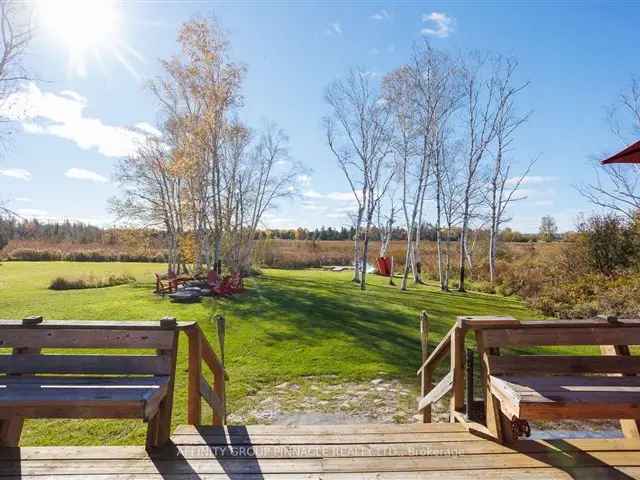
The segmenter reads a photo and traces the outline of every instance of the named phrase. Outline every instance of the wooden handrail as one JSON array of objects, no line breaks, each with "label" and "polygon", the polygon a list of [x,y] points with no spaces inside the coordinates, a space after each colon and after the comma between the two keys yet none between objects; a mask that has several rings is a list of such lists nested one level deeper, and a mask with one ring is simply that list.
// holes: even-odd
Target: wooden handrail
[{"label": "wooden handrail", "polygon": [[[220,426],[226,424],[226,415],[225,382],[228,378],[223,363],[218,357],[198,324],[194,323],[184,330],[187,334],[189,342],[188,365],[188,424],[198,425],[202,423],[201,401],[203,398],[212,409],[213,415],[213,425]],[[213,373],[213,388],[207,381],[202,372],[202,360]],[[221,323],[224,324],[224,318]]]},{"label": "wooden handrail", "polygon": [[[464,393],[463,376],[463,367],[458,358],[458,350],[464,347],[464,333],[461,326],[457,323],[451,328],[436,347],[431,354],[427,355],[428,337],[428,317],[425,311],[420,314],[422,355],[423,363],[416,373],[421,379],[421,396],[417,410],[423,414],[423,423],[431,423],[431,405],[455,388],[452,404],[452,410],[460,409],[463,401],[462,397]],[[451,355],[451,368],[447,375],[434,387],[432,383],[434,372],[437,366],[447,355]],[[451,349],[455,349],[455,354]]]},{"label": "wooden handrail", "polygon": [[449,370],[449,373],[433,388],[420,400],[418,407],[418,411],[421,411],[430,406],[439,400],[447,393],[452,389],[453,383],[453,372]]},{"label": "wooden handrail", "polygon": [[455,327],[449,331],[424,362],[417,372],[418,377],[425,369],[425,368],[429,367],[433,370],[436,364],[440,362],[450,351],[452,333],[455,329]]}]

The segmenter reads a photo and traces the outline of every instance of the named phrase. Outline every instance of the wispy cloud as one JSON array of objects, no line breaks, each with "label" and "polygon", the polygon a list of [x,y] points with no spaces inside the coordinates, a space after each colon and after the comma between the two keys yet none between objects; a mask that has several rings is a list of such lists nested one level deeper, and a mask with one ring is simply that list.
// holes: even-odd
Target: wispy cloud
[{"label": "wispy cloud", "polygon": [[343,33],[342,27],[340,23],[338,22],[334,22],[330,23],[325,31],[325,34],[329,36],[341,36]]},{"label": "wispy cloud", "polygon": [[355,202],[355,198],[353,192],[332,192],[324,194],[313,190],[308,190],[302,193],[304,197],[319,199],[326,199],[340,201],[351,201]]},{"label": "wispy cloud", "polygon": [[18,202],[29,203],[31,203],[33,200],[31,198],[27,197],[16,197],[14,200]]},{"label": "wispy cloud", "polygon": [[15,178],[26,181],[30,181],[33,175],[28,171],[24,169],[18,168],[10,168],[8,169],[0,169],[0,176],[5,176]]},{"label": "wispy cloud", "polygon": [[72,141],[81,148],[86,150],[95,149],[103,155],[110,157],[125,157],[133,154],[138,146],[149,134],[158,135],[160,132],[149,124],[142,122],[130,127],[105,124],[100,118],[86,116],[85,111],[88,104],[87,99],[76,92],[66,90],[56,93],[42,91],[33,83],[29,83],[20,91],[11,95],[3,105],[1,115],[10,120],[20,122],[25,132],[32,134],[52,135]]},{"label": "wispy cloud", "polygon": [[380,54],[380,50],[377,48],[372,48],[369,50],[369,54],[372,55],[376,56]]},{"label": "wispy cloud", "polygon": [[421,35],[434,36],[440,38],[446,38],[454,31],[455,25],[455,20],[444,13],[440,12],[433,12],[429,14],[423,14],[422,19],[423,22],[430,25],[421,29]]},{"label": "wispy cloud", "polygon": [[100,183],[105,183],[109,180],[107,178],[93,171],[79,168],[70,168],[65,172],[65,176],[72,179],[83,180],[95,182]]},{"label": "wispy cloud", "polygon": [[370,16],[371,19],[375,21],[383,21],[387,20],[391,17],[389,13],[386,9],[382,9]]}]

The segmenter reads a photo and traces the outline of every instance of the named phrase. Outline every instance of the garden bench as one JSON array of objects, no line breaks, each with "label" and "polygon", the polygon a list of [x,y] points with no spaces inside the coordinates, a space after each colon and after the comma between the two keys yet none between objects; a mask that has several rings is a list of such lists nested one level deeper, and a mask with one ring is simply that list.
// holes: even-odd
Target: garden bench
[{"label": "garden bench", "polygon": [[[167,318],[158,322],[42,321],[42,317],[31,317],[21,321],[0,320],[0,347],[13,349],[7,354],[0,354],[0,400],[0,446],[18,446],[24,418],[68,418],[141,419],[148,423],[146,444],[149,448],[163,445],[169,439],[179,326],[175,319]],[[73,349],[123,349],[152,350],[153,354],[75,354],[68,353]],[[64,354],[58,351],[47,353],[41,349],[65,349]]]},{"label": "garden bench", "polygon": [[[640,439],[640,375],[640,356],[631,356],[629,345],[640,345],[640,320],[595,319],[564,321],[534,321],[476,330],[476,338],[484,369],[487,426],[502,442],[510,442],[529,431],[527,420],[600,419],[620,419],[625,436]],[[513,351],[506,355],[500,349],[518,349],[537,346],[557,346],[561,345],[600,346],[602,355],[520,355]]]}]

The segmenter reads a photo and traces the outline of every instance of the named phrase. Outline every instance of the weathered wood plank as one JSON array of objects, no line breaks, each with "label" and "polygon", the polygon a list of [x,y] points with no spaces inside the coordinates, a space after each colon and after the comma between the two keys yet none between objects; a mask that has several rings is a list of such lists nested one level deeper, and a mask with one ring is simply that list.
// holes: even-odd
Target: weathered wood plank
[{"label": "weathered wood plank", "polygon": [[178,425],[173,433],[180,435],[219,435],[244,433],[248,434],[271,435],[317,435],[358,434],[385,433],[413,433],[436,434],[447,432],[466,432],[464,426],[445,423],[423,424],[417,423],[409,424],[349,424],[327,425],[254,425],[240,426],[228,425],[224,427],[210,426]]},{"label": "weathered wood plank", "polygon": [[473,434],[465,432],[447,432],[436,435],[425,433],[400,433],[378,434],[373,433],[365,434],[358,433],[333,435],[329,434],[317,435],[288,435],[284,434],[278,435],[243,434],[239,433],[227,436],[223,435],[173,435],[172,439],[176,445],[225,445],[230,442],[234,444],[267,445],[307,445],[321,442],[326,445],[334,445],[348,443],[416,443],[434,441],[445,441],[449,442],[466,441],[477,439]]},{"label": "weathered wood plank", "polygon": [[640,326],[604,326],[600,328],[594,327],[536,328],[521,328],[487,329],[482,331],[484,335],[485,348],[515,346],[569,345],[592,345],[617,344],[640,345]]},{"label": "weathered wood plank", "polygon": [[[639,451],[640,447],[637,442],[631,439],[569,439],[560,441],[556,440],[519,440],[512,446],[506,446],[474,436],[473,440],[456,441],[455,445],[445,441],[419,442],[415,444],[399,443],[365,443],[341,444],[322,452],[322,456],[340,457],[353,456],[353,452],[365,455],[388,456],[391,451],[398,456],[409,456],[413,450],[413,456],[420,456],[445,452],[447,449],[456,451],[458,455],[519,453],[535,453],[609,451]],[[215,451],[205,448],[192,448],[179,445],[162,448],[149,452],[143,446],[93,446],[71,447],[59,446],[8,448],[0,448],[0,461],[13,460],[46,460],[75,459],[82,460],[163,458],[167,460],[173,460],[179,457],[186,459],[210,459]],[[289,455],[294,454],[302,458],[318,454],[313,450],[326,445],[322,443],[316,443],[307,448],[290,448],[295,445],[285,445],[281,448],[266,448],[261,450],[237,449],[235,455],[251,457],[256,455],[263,456]],[[220,448],[219,452],[223,457],[230,452]],[[349,452],[349,447],[362,448],[360,451],[356,450]],[[236,448],[242,446],[235,443],[227,446]],[[346,447],[342,451],[340,445]]]},{"label": "weathered wood plank", "polygon": [[510,355],[496,356],[492,355],[488,357],[491,373],[495,375],[512,374],[522,374],[526,373],[538,375],[566,374],[575,373],[633,373],[640,372],[640,357],[606,356],[570,356],[548,355]]},{"label": "weathered wood plank", "polygon": [[640,388],[640,377],[628,377],[595,375],[589,376],[572,375],[552,376],[539,376],[538,375],[505,375],[498,377],[491,376],[491,380],[502,384],[508,384],[507,386],[517,391],[555,391],[559,389],[566,391],[603,391],[612,392],[625,390],[630,391],[638,391]]},{"label": "weathered wood plank", "polygon": [[200,378],[200,392],[202,397],[212,409],[215,415],[216,415],[221,419],[224,415],[224,405],[221,400],[218,396],[211,388],[202,375]]},{"label": "weathered wood plank", "polygon": [[[402,471],[369,473],[363,472],[335,473],[316,473],[294,474],[281,473],[269,474],[260,473],[252,474],[233,474],[233,480],[358,480],[458,480],[467,478],[477,480],[499,479],[520,480],[573,480],[577,479],[588,480],[627,480],[640,478],[640,468],[632,467],[619,467],[614,470],[606,467],[572,468],[558,469],[550,468],[525,469],[512,472],[502,469],[472,470],[466,471],[462,477],[460,472],[435,471],[411,472]],[[227,480],[231,477],[226,474],[193,474],[181,474],[177,477],[158,474],[133,475],[127,474],[101,475],[68,475],[64,477],[73,480],[173,480]],[[60,476],[50,475],[36,476],[25,475],[18,477],[2,477],[6,479],[37,480],[59,480]]]},{"label": "weathered wood plank", "polygon": [[137,375],[142,374],[169,375],[171,371],[170,359],[165,356],[146,355],[45,355],[24,354],[20,355],[0,355],[0,372],[10,374],[34,374],[38,373],[55,374],[108,374]]},{"label": "weathered wood plank", "polygon": [[[588,480],[627,480],[640,478],[640,468],[634,467],[618,467],[614,470],[606,467],[570,468],[561,469],[549,467],[547,468],[525,469],[512,472],[504,469],[493,469],[469,470],[464,472],[432,471],[412,472],[402,471],[369,473],[365,472],[333,473],[307,473],[301,474],[275,473],[233,474],[233,480],[385,480],[458,480],[467,478],[475,480],[492,480],[496,479],[523,480],[573,480],[577,479]],[[212,474],[184,473],[178,477],[159,474],[149,474],[142,475],[121,474],[105,475],[95,474],[67,475],[64,477],[73,480],[207,480],[227,480],[231,477],[226,474]],[[60,480],[60,476],[52,475],[23,475],[19,477],[3,477],[3,479],[40,480]]]},{"label": "weathered wood plank", "polygon": [[627,467],[640,467],[640,456],[637,451],[592,451],[588,452],[572,452],[569,456],[565,452],[553,453],[529,453],[454,455],[448,454],[425,456],[350,457],[306,459],[290,459],[286,458],[270,459],[194,459],[186,461],[180,459],[170,460],[158,459],[126,460],[114,459],[97,461],[91,460],[48,460],[8,461],[0,462],[0,474],[6,475],[19,474],[25,475],[48,474],[64,475],[84,473],[93,474],[152,474],[161,473],[169,475],[190,474],[194,473],[203,474],[277,473],[368,472],[426,471],[465,471],[481,469],[530,469],[554,467],[563,468],[616,466]]},{"label": "weathered wood plank", "polygon": [[432,365],[437,363],[446,355],[450,352],[451,344],[451,337],[453,329],[445,335],[441,341],[431,353],[425,362],[421,366],[417,371],[417,375],[420,375],[427,365]]},{"label": "weathered wood plank", "polygon": [[0,388],[6,388],[2,386],[13,386],[18,385],[25,388],[29,387],[40,388],[40,386],[52,386],[59,385],[63,386],[86,385],[92,385],[97,387],[104,386],[117,386],[128,387],[139,386],[144,387],[156,385],[165,385],[168,381],[168,376],[142,377],[114,377],[79,376],[75,377],[69,376],[40,376],[20,377],[6,376],[0,378]]},{"label": "weathered wood plank", "polygon": [[96,330],[120,328],[130,330],[171,330],[188,328],[198,323],[193,321],[183,322],[176,322],[171,326],[162,323],[162,321],[147,320],[143,321],[103,320],[46,320],[36,325],[25,323],[24,320],[0,319],[0,330],[8,328],[24,327],[26,329],[38,328],[43,329],[91,329]]},{"label": "weathered wood plank", "polygon": [[[515,415],[521,418],[538,419],[582,418],[640,418],[640,384],[637,377],[509,377],[503,378],[491,377],[490,384],[491,392],[500,399],[501,409],[509,416]],[[633,381],[630,385],[629,380]]]},{"label": "weathered wood plank", "polygon": [[202,423],[200,389],[199,381],[201,376],[202,368],[202,349],[201,330],[197,327],[186,330],[188,337],[188,378],[187,421],[193,425],[198,425]]},{"label": "weathered wood plank", "polygon": [[428,406],[431,405],[441,399],[443,396],[451,391],[453,386],[453,372],[449,371],[445,377],[425,396],[419,401],[418,407],[418,411],[421,411]]},{"label": "weathered wood plank", "polygon": [[0,347],[9,347],[18,348],[38,346],[44,348],[129,348],[152,349],[170,349],[176,332],[172,330],[150,329],[110,329],[106,328],[98,334],[92,328],[46,328],[40,326],[36,327],[0,329]]},{"label": "weathered wood plank", "polygon": [[[627,360],[631,358],[637,359],[639,357],[631,357],[630,348],[626,345],[604,345],[600,346],[601,352],[604,356],[603,358],[623,358]],[[630,419],[622,418],[620,421],[620,427],[625,437],[640,440],[640,420],[636,419]],[[640,372],[640,368],[638,368],[634,371],[620,372],[624,375],[638,375]]]},{"label": "weathered wood plank", "polygon": [[[452,386],[451,411],[461,411],[464,407],[465,375],[464,371],[465,357],[465,336],[466,332],[464,328],[456,326],[452,332],[451,343],[451,358]],[[453,416],[450,421],[454,421]]]}]

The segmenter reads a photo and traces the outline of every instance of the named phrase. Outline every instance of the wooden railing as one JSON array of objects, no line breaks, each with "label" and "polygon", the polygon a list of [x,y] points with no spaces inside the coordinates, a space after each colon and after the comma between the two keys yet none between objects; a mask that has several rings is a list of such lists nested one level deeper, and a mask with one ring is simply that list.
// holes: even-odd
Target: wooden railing
[{"label": "wooden railing", "polygon": [[453,381],[453,374],[451,370],[434,388],[433,383],[433,374],[440,361],[450,354],[451,348],[451,341],[455,327],[451,329],[431,353],[428,352],[429,321],[427,313],[424,310],[420,315],[420,332],[422,352],[422,364],[417,373],[421,380],[421,397],[418,404],[418,411],[423,413],[423,423],[430,423],[432,419],[432,404],[438,401],[447,393],[451,390]]},{"label": "wooden railing", "polygon": [[[226,421],[226,407],[225,384],[227,377],[223,363],[218,357],[198,324],[194,323],[185,329],[188,339],[188,400],[187,413],[188,423],[194,425],[202,425],[202,398],[211,408],[213,412],[212,425],[224,425]],[[224,317],[218,316],[216,321],[221,348],[221,355],[224,360]],[[203,361],[212,374],[212,384],[209,383],[203,373],[202,366]]]},{"label": "wooden railing", "polygon": [[[431,423],[432,411],[432,405],[451,391],[450,421],[468,421],[471,410],[475,408],[473,397],[473,369],[466,375],[469,387],[465,393],[465,362],[473,364],[473,358],[468,359],[465,350],[465,337],[468,331],[480,326],[503,325],[507,322],[517,322],[511,317],[484,317],[480,316],[468,317],[458,317],[453,326],[429,355],[428,348],[429,322],[427,313],[423,311],[420,315],[420,324],[422,355],[422,364],[416,373],[421,379],[421,397],[418,403],[418,411],[423,413],[423,423]],[[450,359],[450,370],[434,387],[433,383],[433,375],[440,362],[448,356]],[[466,417],[464,411],[466,405]]]}]

